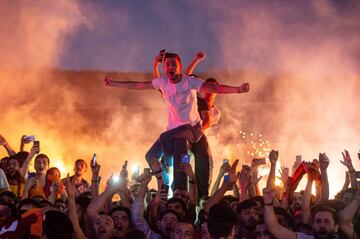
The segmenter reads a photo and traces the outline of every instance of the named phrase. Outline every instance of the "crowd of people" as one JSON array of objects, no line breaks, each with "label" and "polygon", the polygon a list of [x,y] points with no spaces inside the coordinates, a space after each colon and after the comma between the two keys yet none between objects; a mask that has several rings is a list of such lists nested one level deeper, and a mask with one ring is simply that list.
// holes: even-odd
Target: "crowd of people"
[{"label": "crowd of people", "polygon": [[[198,196],[197,180],[190,164],[182,163],[181,167],[187,178],[187,188],[171,190],[164,183],[161,164],[157,159],[153,159],[150,164],[151,170],[146,170],[136,178],[130,179],[125,163],[120,173],[120,179],[114,177],[107,180],[105,191],[99,192],[101,177],[99,161],[93,162],[79,159],[74,162],[74,175],[61,178],[59,169],[50,166],[51,160],[34,144],[28,153],[21,145],[22,151],[15,152],[3,136],[0,136],[0,143],[7,151],[9,155],[1,159],[0,182],[0,238],[169,238],[173,239],[184,238],[307,238],[358,238],[360,230],[358,211],[360,206],[360,196],[356,174],[349,152],[344,151],[342,163],[348,168],[343,188],[333,199],[329,199],[329,183],[327,171],[330,161],[325,154],[320,154],[318,159],[311,162],[295,161],[291,174],[289,168],[281,168],[281,187],[275,185],[275,172],[278,159],[278,151],[271,151],[268,158],[271,165],[265,188],[261,191],[259,187],[259,179],[257,172],[259,160],[254,159],[251,165],[243,165],[238,171],[238,159],[231,164],[225,160],[221,167],[209,195]],[[304,190],[297,190],[298,184],[305,174],[308,181]],[[149,190],[148,185],[153,177],[157,180],[157,188]],[[91,170],[91,183],[83,178],[88,166]],[[30,161],[34,161],[35,172],[28,172]],[[120,200],[113,201],[114,194],[120,195]],[[312,196],[313,184],[317,192]],[[24,136],[20,142],[27,144]]]},{"label": "crowd of people", "polygon": [[[280,154],[273,149],[267,157],[270,167],[265,188],[260,189],[258,170],[260,165],[266,164],[266,159],[253,159],[251,165],[239,165],[239,159],[232,162],[224,160],[211,189],[209,191],[212,174],[212,157],[205,131],[218,120],[220,114],[215,105],[216,94],[236,94],[249,92],[249,84],[245,83],[238,87],[223,85],[212,77],[204,81],[192,74],[195,67],[206,55],[200,51],[182,74],[181,58],[177,54],[161,51],[154,61],[154,80],[146,82],[126,81],[116,81],[108,77],[104,78],[106,86],[139,90],[154,89],[160,92],[169,109],[167,130],[160,135],[144,157],[150,168],[145,168],[142,174],[129,177],[126,160],[118,177],[113,176],[107,180],[105,190],[100,193],[101,173],[100,168],[101,160],[90,160],[78,159],[74,161],[74,175],[63,176],[57,167],[50,167],[52,161],[45,153],[47,149],[40,149],[39,142],[30,136],[22,136],[19,152],[15,151],[4,136],[0,136],[0,143],[9,155],[1,159],[0,182],[0,238],[89,238],[110,239],[114,238],[149,239],[189,239],[193,238],[210,239],[255,238],[259,239],[272,238],[282,239],[311,238],[360,238],[360,228],[358,211],[360,206],[360,193],[358,189],[357,174],[348,151],[343,152],[343,164],[347,169],[344,186],[334,199],[329,199],[329,182],[327,170],[330,162],[326,154],[320,153],[318,159],[306,163],[297,157],[290,175],[290,168],[281,168],[281,186],[275,185],[276,167]],[[304,190],[298,190],[299,183],[305,175],[308,181]],[[157,187],[150,190],[148,186],[152,178],[156,179]],[[91,171],[91,182],[87,181],[84,176],[89,167]],[[165,76],[161,76],[158,67],[160,63],[164,65]],[[190,161],[190,150],[194,156],[194,170]],[[33,160],[35,172],[29,172],[29,165]],[[25,148],[26,144],[32,146],[28,152]],[[313,184],[317,192],[312,196]],[[170,180],[169,173],[173,174],[174,181]],[[115,200],[114,194],[119,195],[120,200]]]}]

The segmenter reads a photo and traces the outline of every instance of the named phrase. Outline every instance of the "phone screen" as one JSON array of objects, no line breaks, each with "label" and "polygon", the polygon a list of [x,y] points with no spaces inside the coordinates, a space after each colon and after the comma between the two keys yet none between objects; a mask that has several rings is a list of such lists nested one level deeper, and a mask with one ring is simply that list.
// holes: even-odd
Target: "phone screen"
[{"label": "phone screen", "polygon": [[185,164],[189,164],[190,162],[190,156],[187,154],[183,154],[181,158],[181,163]]}]

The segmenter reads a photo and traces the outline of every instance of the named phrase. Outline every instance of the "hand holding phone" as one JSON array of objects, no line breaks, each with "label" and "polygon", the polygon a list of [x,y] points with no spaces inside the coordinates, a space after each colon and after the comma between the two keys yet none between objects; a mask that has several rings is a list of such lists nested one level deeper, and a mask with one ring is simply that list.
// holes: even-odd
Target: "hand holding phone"
[{"label": "hand holding phone", "polygon": [[97,158],[96,154],[94,153],[92,158],[91,161],[90,165],[91,167],[95,167]]},{"label": "hand holding phone", "polygon": [[40,142],[38,141],[33,141],[33,147],[35,148],[35,152],[37,155],[40,151]]}]

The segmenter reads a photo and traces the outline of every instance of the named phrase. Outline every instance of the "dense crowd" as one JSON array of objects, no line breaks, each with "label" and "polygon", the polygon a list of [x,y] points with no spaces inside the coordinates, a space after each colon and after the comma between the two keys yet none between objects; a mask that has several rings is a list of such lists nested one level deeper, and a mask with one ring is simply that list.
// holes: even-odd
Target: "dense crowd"
[{"label": "dense crowd", "polygon": [[[198,197],[197,190],[197,180],[189,163],[182,163],[181,170],[186,174],[187,188],[171,190],[164,183],[162,175],[162,166],[158,160],[153,160],[150,165],[151,170],[145,168],[143,173],[135,177],[129,176],[125,163],[118,177],[112,177],[107,180],[105,190],[99,193],[101,179],[100,160],[88,162],[80,158],[74,161],[74,175],[61,178],[59,169],[50,166],[51,160],[36,143],[31,143],[29,137],[22,136],[20,149],[17,153],[1,135],[0,142],[9,155],[1,159],[0,182],[0,238],[190,238],[307,238],[358,238],[360,229],[358,213],[360,202],[360,196],[356,174],[350,155],[347,151],[343,152],[343,164],[347,169],[343,188],[334,199],[329,199],[329,181],[327,171],[330,161],[325,154],[320,154],[318,159],[308,162],[295,160],[291,175],[288,168],[281,168],[281,187],[275,184],[275,172],[278,159],[278,151],[271,151],[268,158],[271,166],[265,188],[260,191],[257,170],[264,160],[254,159],[251,165],[243,165],[239,171],[238,159],[231,164],[225,160],[220,169],[209,195]],[[298,185],[303,176],[307,177],[306,190],[297,190]],[[149,189],[148,185],[153,176],[157,182],[157,189]],[[91,178],[90,182],[83,178],[88,166],[91,170]],[[33,160],[35,172],[29,172],[29,165]],[[27,144],[32,146],[28,153],[24,148]],[[120,200],[112,200],[115,194],[120,195]],[[315,185],[316,193],[312,195],[312,186]]]}]

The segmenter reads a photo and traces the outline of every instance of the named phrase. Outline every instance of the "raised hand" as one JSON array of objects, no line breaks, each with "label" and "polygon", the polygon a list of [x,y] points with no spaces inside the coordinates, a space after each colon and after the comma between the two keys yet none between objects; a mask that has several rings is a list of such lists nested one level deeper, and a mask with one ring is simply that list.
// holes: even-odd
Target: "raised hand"
[{"label": "raised hand", "polygon": [[94,164],[90,164],[91,166],[92,175],[93,179],[97,179],[99,175],[99,172],[101,167],[98,163],[96,160]]},{"label": "raised hand", "polygon": [[271,163],[271,164],[276,165],[277,159],[278,161],[279,152],[274,150],[272,150],[269,155],[269,159]]},{"label": "raised hand", "polygon": [[202,60],[206,58],[206,55],[204,51],[199,51],[196,55],[195,57],[199,60]]},{"label": "raised hand", "polygon": [[3,146],[7,144],[7,142],[4,136],[0,135],[0,145],[2,145]]},{"label": "raised hand", "polygon": [[353,170],[354,169],[352,164],[352,160],[348,151],[346,150],[345,149],[343,153],[342,151],[343,161],[340,160],[340,162],[350,170]]},{"label": "raised hand", "polygon": [[276,199],[277,195],[277,193],[275,189],[273,188],[264,188],[263,191],[263,196],[264,204],[268,204],[268,205],[272,204],[275,199]]},{"label": "raised hand", "polygon": [[111,86],[113,81],[110,77],[106,76],[104,80],[105,85],[107,86]]},{"label": "raised hand", "polygon": [[289,168],[281,166],[281,169],[278,170],[279,174],[280,172],[280,177],[278,177],[282,182],[284,186],[287,185],[288,180],[289,176]]},{"label": "raised hand", "polygon": [[181,164],[180,169],[191,179],[195,178],[195,176],[192,169],[191,164]]},{"label": "raised hand", "polygon": [[330,162],[329,159],[325,153],[319,153],[319,158],[320,170],[323,171],[327,169],[328,167]]},{"label": "raised hand", "polygon": [[239,182],[241,187],[247,187],[251,182],[251,174],[249,168],[245,167],[247,166],[245,164],[239,174]]},{"label": "raised hand", "polygon": [[250,87],[249,83],[245,83],[243,84],[239,87],[238,88],[238,93],[245,93],[249,92],[250,88]]},{"label": "raised hand", "polygon": [[232,184],[236,183],[239,177],[239,173],[236,173],[236,170],[239,160],[236,160],[231,166],[228,172],[228,176],[229,178],[228,182]]},{"label": "raised hand", "polygon": [[22,135],[21,140],[21,144],[24,144],[22,145],[27,144],[31,142],[30,137],[29,139],[26,135]]},{"label": "raised hand", "polygon": [[73,179],[74,180],[70,180],[69,174],[67,174],[67,177],[63,180],[64,186],[65,184],[65,189],[67,193],[69,198],[75,198],[76,196],[75,180],[76,180],[74,176]]},{"label": "raised hand", "polygon": [[308,177],[309,180],[313,180],[317,179],[318,173],[319,175],[318,168],[316,166],[311,163],[306,163],[305,166],[305,172],[307,173]]},{"label": "raised hand", "polygon": [[40,152],[40,148],[36,145],[33,145],[29,153],[30,156],[34,156],[34,155],[39,153]]},{"label": "raised hand", "polygon": [[229,171],[230,167],[231,166],[227,163],[224,164],[220,167],[219,174],[222,176]]}]

